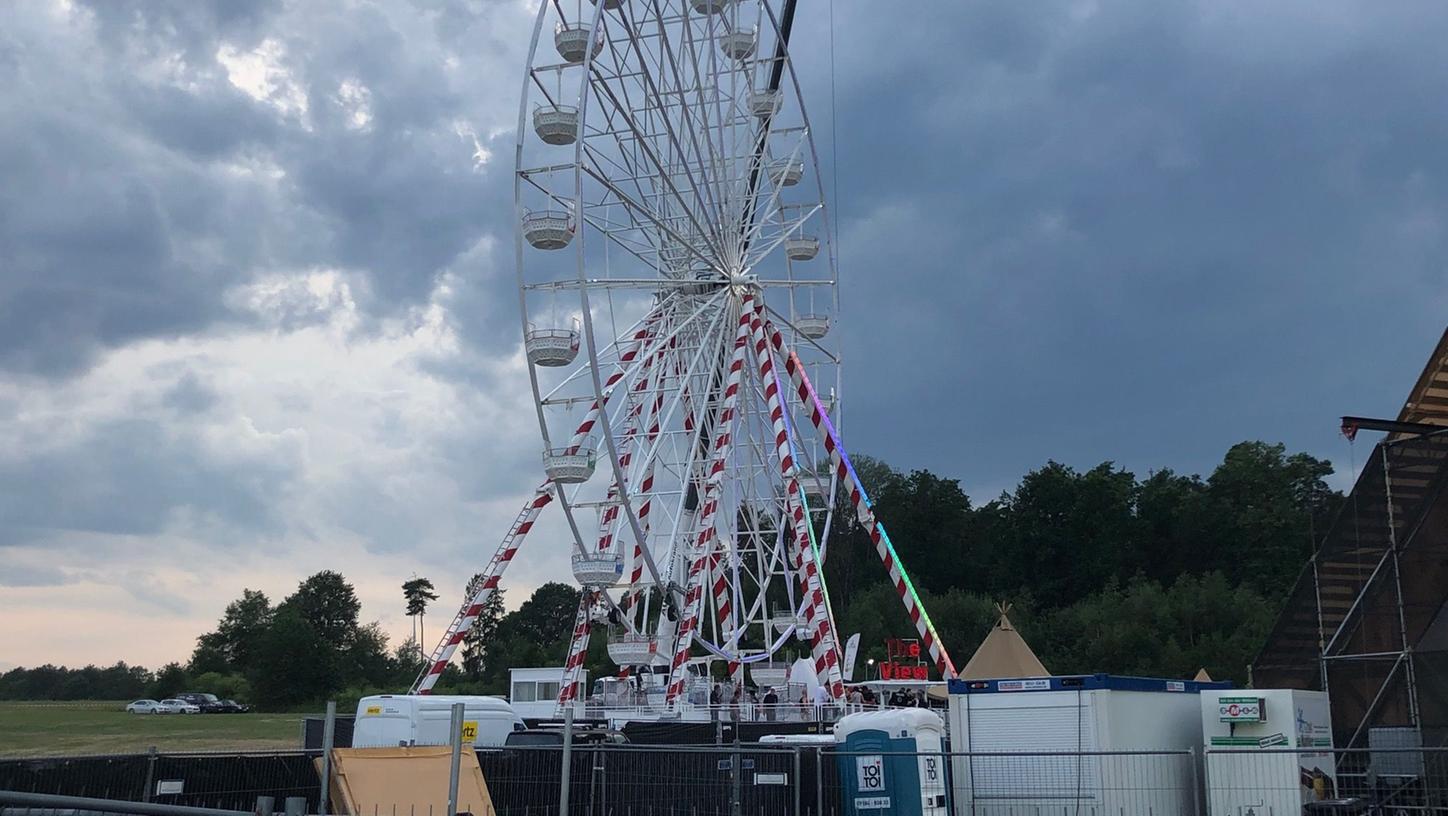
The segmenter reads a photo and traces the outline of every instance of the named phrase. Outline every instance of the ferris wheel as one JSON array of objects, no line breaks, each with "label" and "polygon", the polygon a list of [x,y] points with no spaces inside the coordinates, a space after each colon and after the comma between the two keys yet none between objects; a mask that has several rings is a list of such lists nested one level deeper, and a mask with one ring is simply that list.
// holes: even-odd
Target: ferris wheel
[{"label": "ferris wheel", "polygon": [[572,573],[583,589],[558,703],[575,700],[588,639],[602,632],[621,671],[645,667],[668,672],[667,703],[679,703],[696,662],[723,661],[731,678],[782,686],[781,657],[807,647],[821,683],[835,700],[843,695],[840,648],[822,572],[837,492],[865,525],[942,674],[954,671],[839,442],[840,356],[835,341],[839,317],[835,254],[813,138],[788,50],[794,0],[777,11],[770,0],[545,0],[536,17],[519,111],[515,171],[516,263],[524,347],[542,440],[544,481],[519,515],[412,690],[428,692],[544,508],[556,503],[572,539]]}]

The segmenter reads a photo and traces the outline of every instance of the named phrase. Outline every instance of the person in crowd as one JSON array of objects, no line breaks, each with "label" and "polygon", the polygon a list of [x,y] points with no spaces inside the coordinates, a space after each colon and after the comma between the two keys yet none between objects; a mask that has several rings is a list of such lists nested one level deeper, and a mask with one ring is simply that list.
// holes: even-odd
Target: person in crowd
[{"label": "person in crowd", "polygon": [[712,687],[709,698],[709,706],[711,714],[711,721],[717,721],[719,718],[719,713],[723,698],[721,684],[716,683]]},{"label": "person in crowd", "polygon": [[764,715],[767,722],[775,722],[776,711],[776,707],[779,701],[779,697],[774,688],[767,688],[762,700],[764,709]]},{"label": "person in crowd", "polygon": [[822,721],[825,719],[826,709],[829,708],[830,698],[829,692],[821,685],[813,688],[811,694],[813,706],[813,712],[816,719]]}]

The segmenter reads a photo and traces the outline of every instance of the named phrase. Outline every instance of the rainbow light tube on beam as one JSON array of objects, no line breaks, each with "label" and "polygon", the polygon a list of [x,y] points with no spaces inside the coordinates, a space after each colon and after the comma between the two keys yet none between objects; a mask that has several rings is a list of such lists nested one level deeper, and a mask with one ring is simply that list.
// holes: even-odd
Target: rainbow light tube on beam
[{"label": "rainbow light tube on beam", "polygon": [[[799,378],[811,401],[827,433],[832,439],[849,476],[860,493],[863,502],[874,516],[873,505],[840,440],[840,436],[833,425],[805,371],[804,364],[790,348],[787,352],[795,367]],[[930,618],[921,598],[894,547],[883,524],[875,517],[876,527],[920,615],[922,621],[937,645],[948,677],[957,677],[957,671],[935,626]]]}]

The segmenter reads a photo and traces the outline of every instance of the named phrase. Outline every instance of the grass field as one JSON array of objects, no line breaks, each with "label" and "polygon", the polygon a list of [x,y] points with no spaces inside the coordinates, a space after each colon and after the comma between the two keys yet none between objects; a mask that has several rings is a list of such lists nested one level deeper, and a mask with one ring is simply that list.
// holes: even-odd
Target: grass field
[{"label": "grass field", "polygon": [[48,703],[0,702],[0,757],[127,753],[144,752],[152,745],[163,751],[257,750],[300,747],[300,714],[156,715],[130,715],[123,710],[126,701],[113,702]]}]

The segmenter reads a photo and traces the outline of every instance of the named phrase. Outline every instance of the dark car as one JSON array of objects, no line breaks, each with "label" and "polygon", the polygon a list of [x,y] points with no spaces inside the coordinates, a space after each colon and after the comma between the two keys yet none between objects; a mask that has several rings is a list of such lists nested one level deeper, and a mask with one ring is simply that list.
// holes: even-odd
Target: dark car
[{"label": "dark car", "polygon": [[222,713],[221,702],[214,694],[188,692],[175,695],[175,698],[197,706],[201,709],[201,713]]},{"label": "dark car", "polygon": [[219,713],[246,713],[251,710],[251,706],[229,699],[219,701],[220,710]]},{"label": "dark car", "polygon": [[[562,730],[551,728],[536,728],[519,731],[514,731],[506,736],[504,747],[536,747],[561,746],[563,742]],[[627,744],[627,739],[621,732],[600,728],[577,728],[574,732],[573,743],[578,744]]]}]

